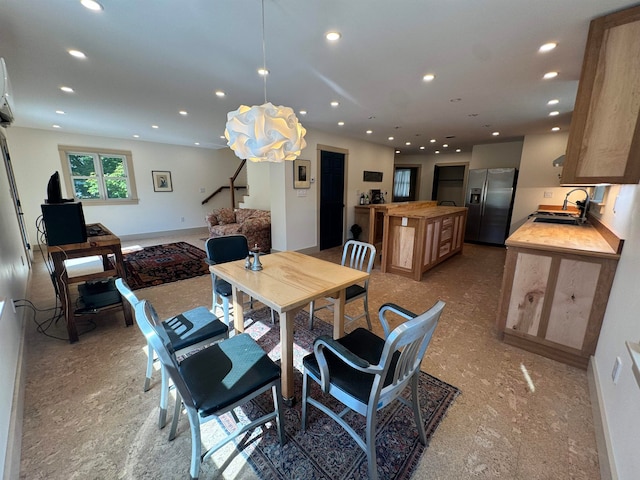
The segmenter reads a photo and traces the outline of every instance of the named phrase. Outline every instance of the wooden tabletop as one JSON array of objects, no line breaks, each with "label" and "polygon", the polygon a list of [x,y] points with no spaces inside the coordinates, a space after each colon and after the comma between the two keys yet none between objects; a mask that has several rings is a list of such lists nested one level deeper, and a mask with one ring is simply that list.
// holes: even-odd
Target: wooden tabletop
[{"label": "wooden tabletop", "polygon": [[388,216],[413,217],[418,217],[433,218],[456,213],[467,210],[467,207],[440,206],[431,207],[427,206],[420,208],[406,208],[400,207],[387,212]]},{"label": "wooden tabletop", "polygon": [[508,246],[539,249],[556,252],[619,258],[617,251],[612,247],[595,227],[589,223],[582,225],[560,224],[536,222],[530,219],[517,230],[504,242]]},{"label": "wooden tabletop", "polygon": [[244,260],[235,261],[211,266],[210,270],[216,275],[232,284],[237,285],[244,292],[280,313],[304,306],[314,299],[328,296],[355,283],[363,282],[370,274],[293,251],[287,251],[260,256],[260,260],[264,270],[254,271],[246,269]]}]

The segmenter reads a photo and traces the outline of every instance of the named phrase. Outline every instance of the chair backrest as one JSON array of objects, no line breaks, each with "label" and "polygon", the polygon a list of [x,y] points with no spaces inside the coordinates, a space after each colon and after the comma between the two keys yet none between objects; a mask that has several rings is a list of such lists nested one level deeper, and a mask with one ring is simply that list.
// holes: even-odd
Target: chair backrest
[{"label": "chair backrest", "polygon": [[134,310],[139,300],[125,281],[121,278],[117,278],[115,281],[115,285],[118,290],[123,297],[128,301],[132,308]]},{"label": "chair backrest", "polygon": [[165,330],[161,325],[161,321],[151,303],[146,300],[140,300],[135,307],[135,316],[139,327],[151,347],[157,354],[160,361],[166,370],[183,400],[186,406],[195,408],[195,403],[178,368],[178,362],[171,342]]},{"label": "chair backrest", "polygon": [[342,261],[342,265],[370,273],[372,269],[376,253],[376,249],[374,245],[364,242],[353,240],[348,240],[343,247]]},{"label": "chair backrest", "polygon": [[[371,395],[371,400],[375,400],[376,404],[387,404],[401,393],[414,375],[420,369],[420,365],[425,354],[445,305],[444,301],[439,301],[429,309],[418,316],[401,324],[392,331],[386,339],[379,366],[384,368],[383,373],[375,380]],[[393,369],[392,380],[387,386],[383,385],[390,369]],[[383,305],[380,310],[380,316],[384,315],[387,305]]]},{"label": "chair backrest", "polygon": [[214,237],[208,238],[205,244],[208,260],[212,263],[218,264],[238,260],[245,259],[249,254],[247,239],[244,235],[227,235],[229,236]]}]

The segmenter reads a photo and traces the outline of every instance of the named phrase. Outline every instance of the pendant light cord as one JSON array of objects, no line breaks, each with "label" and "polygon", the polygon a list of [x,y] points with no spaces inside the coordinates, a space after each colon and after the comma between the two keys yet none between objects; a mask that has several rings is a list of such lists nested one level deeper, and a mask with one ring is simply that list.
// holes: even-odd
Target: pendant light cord
[{"label": "pendant light cord", "polygon": [[265,17],[264,0],[262,0],[262,36],[263,70],[264,94],[264,103],[267,104],[267,89],[266,85],[267,81],[266,56],[265,28]]}]

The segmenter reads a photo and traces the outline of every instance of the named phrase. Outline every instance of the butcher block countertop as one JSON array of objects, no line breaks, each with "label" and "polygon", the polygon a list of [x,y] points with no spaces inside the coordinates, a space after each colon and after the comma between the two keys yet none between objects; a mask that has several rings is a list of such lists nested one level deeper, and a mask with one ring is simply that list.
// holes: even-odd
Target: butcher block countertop
[{"label": "butcher block countertop", "polygon": [[467,207],[439,206],[434,207],[412,208],[407,208],[399,207],[387,212],[389,216],[414,218],[419,217],[430,218],[443,216],[452,214],[467,210]]},{"label": "butcher block countertop", "polygon": [[581,225],[560,224],[536,222],[530,219],[512,234],[505,242],[506,246],[527,248],[564,253],[595,256],[609,258],[619,258],[623,242],[594,218],[589,218],[588,223]]}]

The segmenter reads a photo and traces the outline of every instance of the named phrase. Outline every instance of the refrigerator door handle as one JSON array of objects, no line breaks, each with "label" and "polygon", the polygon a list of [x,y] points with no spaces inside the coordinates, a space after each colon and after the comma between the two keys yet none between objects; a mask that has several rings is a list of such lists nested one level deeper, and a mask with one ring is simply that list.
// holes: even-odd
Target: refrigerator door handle
[{"label": "refrigerator door handle", "polygon": [[486,201],[487,192],[488,188],[488,183],[486,179],[483,184],[482,190],[481,201],[481,217],[485,215]]}]

